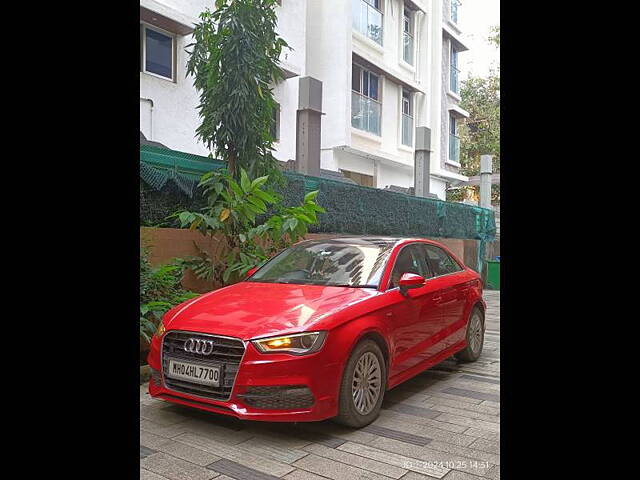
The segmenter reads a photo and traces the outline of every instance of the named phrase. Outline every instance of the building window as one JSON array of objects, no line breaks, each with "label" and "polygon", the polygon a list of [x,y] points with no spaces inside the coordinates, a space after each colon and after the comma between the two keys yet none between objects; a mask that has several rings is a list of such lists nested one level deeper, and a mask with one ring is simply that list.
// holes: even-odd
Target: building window
[{"label": "building window", "polygon": [[141,66],[141,71],[159,76],[170,80],[174,80],[174,63],[175,37],[167,33],[151,27],[145,24],[141,24],[142,51]]},{"label": "building window", "polygon": [[383,15],[381,11],[381,0],[352,0],[353,22],[353,29],[381,45],[383,44]]},{"label": "building window", "polygon": [[456,119],[453,115],[450,114],[449,119],[449,152],[448,156],[449,160],[455,162],[459,163],[460,159],[460,139],[458,135],[458,127]]},{"label": "building window", "polygon": [[451,18],[452,22],[457,23],[458,23],[458,7],[462,4],[457,0],[451,0]]},{"label": "building window", "polygon": [[365,69],[355,63],[352,67],[352,102],[351,106],[352,122],[353,127],[372,133],[379,136],[381,123],[381,105],[379,97],[379,76]]},{"label": "building window", "polygon": [[402,91],[402,144],[408,146],[413,146],[413,119],[414,115],[413,112],[413,94],[404,88]]},{"label": "building window", "polygon": [[414,61],[414,37],[413,16],[413,12],[406,8],[404,8],[403,23],[403,59],[407,64],[413,65]]},{"label": "building window", "polygon": [[354,181],[358,184],[364,186],[371,187],[375,186],[373,184],[374,177],[372,176],[355,172],[341,169],[342,174],[346,177]]},{"label": "building window", "polygon": [[272,111],[272,120],[270,132],[272,137],[275,142],[279,142],[280,138],[280,104],[276,103]]},{"label": "building window", "polygon": [[458,68],[458,53],[453,46],[451,46],[450,63],[450,90],[458,95],[459,91],[459,74],[460,72]]}]

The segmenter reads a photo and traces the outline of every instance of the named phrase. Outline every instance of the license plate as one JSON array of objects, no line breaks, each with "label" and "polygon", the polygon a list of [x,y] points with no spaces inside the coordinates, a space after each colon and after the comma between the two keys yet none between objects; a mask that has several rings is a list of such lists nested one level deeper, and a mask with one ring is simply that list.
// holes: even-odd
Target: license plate
[{"label": "license plate", "polygon": [[220,367],[216,366],[204,366],[170,359],[168,371],[164,374],[172,378],[189,381],[195,383],[217,387],[220,385]]}]

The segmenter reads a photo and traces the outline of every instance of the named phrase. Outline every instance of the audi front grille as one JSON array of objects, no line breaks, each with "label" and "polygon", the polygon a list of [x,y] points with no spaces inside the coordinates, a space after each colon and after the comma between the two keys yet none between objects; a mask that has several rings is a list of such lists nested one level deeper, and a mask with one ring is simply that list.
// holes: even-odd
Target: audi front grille
[{"label": "audi front grille", "polygon": [[[245,348],[244,343],[240,340],[235,338],[178,331],[171,331],[164,336],[162,344],[162,356],[163,380],[166,387],[174,391],[180,392],[221,401],[229,401],[241,360],[244,354]],[[209,366],[219,366],[221,370],[221,378],[219,387],[204,385],[169,377],[165,373],[169,367],[169,363],[171,359],[181,361],[191,362]],[[213,342],[213,350],[210,354],[194,353],[185,350],[185,343],[191,339]],[[208,353],[212,349],[207,348],[204,353]]]}]

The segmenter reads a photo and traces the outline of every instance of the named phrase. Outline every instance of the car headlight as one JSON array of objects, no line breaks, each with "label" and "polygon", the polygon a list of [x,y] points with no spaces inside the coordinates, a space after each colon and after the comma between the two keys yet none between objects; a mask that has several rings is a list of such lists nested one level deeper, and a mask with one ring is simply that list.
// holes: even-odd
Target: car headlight
[{"label": "car headlight", "polygon": [[253,345],[262,353],[288,353],[296,355],[304,355],[318,351],[322,347],[327,334],[326,330],[299,334],[296,334],[252,340]]}]

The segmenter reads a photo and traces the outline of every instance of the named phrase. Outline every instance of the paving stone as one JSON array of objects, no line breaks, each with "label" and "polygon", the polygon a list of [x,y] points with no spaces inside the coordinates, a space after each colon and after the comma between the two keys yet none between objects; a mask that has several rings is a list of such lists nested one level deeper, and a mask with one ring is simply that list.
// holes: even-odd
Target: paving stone
[{"label": "paving stone", "polygon": [[184,416],[166,409],[153,407],[151,406],[145,405],[140,407],[140,417],[152,421],[157,424],[163,426],[168,426],[187,421],[189,419]]},{"label": "paving stone", "polygon": [[141,468],[140,469],[140,480],[167,480],[167,477],[162,476],[148,470]]},{"label": "paving stone", "polygon": [[[381,412],[376,424],[387,427],[389,422],[393,423],[418,425],[431,428],[435,428],[449,432],[459,433],[463,433],[466,427],[449,423],[427,418],[413,416],[395,411],[387,410]],[[438,412],[441,414],[445,412]],[[393,426],[389,428],[394,428]]]},{"label": "paving stone", "polygon": [[160,436],[167,438],[171,438],[186,432],[189,431],[189,425],[185,422],[180,423],[166,426],[160,425],[152,421],[144,419],[140,419],[140,430],[148,432]]},{"label": "paving stone", "polygon": [[145,447],[147,446],[140,445],[140,459],[146,458],[148,456],[153,454],[157,452],[157,450],[155,450]]},{"label": "paving stone", "polygon": [[232,445],[224,443],[224,438],[220,438],[219,441],[189,433],[184,433],[175,439],[189,445],[203,449],[220,457],[237,462],[239,462],[246,466],[270,475],[278,476],[282,476],[294,470],[290,465],[256,454],[247,449],[242,448],[237,445]]},{"label": "paving stone", "polygon": [[491,468],[488,470],[486,477],[487,478],[494,480],[499,480],[500,478],[500,470],[499,466],[495,466]]},{"label": "paving stone", "polygon": [[404,442],[422,446],[426,445],[432,441],[432,439],[427,437],[416,435],[398,430],[396,430],[372,424],[365,427],[363,430],[374,434],[380,436],[396,439]]},{"label": "paving stone", "polygon": [[[442,480],[480,480],[482,477],[474,475],[464,472],[456,470],[453,470],[447,474]],[[407,479],[402,479],[405,480]]]},{"label": "paving stone", "polygon": [[162,452],[170,455],[190,462],[201,466],[205,466],[220,459],[220,457],[201,449],[172,439],[168,439],[164,443],[157,446],[157,449]]},{"label": "paving stone", "polygon": [[476,391],[472,390],[456,388],[457,387],[449,387],[441,391],[454,395],[457,395],[463,397],[472,398],[480,400],[488,400],[496,402],[500,401],[499,395]]},{"label": "paving stone", "polygon": [[493,465],[500,465],[500,457],[499,453],[493,453],[482,450],[481,449],[473,448],[474,443],[467,447],[460,446],[438,441],[434,441],[430,443],[428,448],[434,450],[479,460],[488,462]]},{"label": "paving stone", "polygon": [[237,444],[245,441],[255,435],[252,432],[244,430],[232,430],[223,425],[210,421],[193,419],[183,424],[184,426],[183,432],[193,433],[208,438],[215,439],[224,439],[224,442],[228,444]]},{"label": "paving stone", "polygon": [[396,440],[385,438],[381,438],[377,441],[369,445],[380,450],[413,458],[421,461],[425,464],[430,464],[441,468],[456,469],[481,476],[486,475],[488,468],[494,466],[486,459],[468,456],[434,449],[429,446],[418,446],[404,443]]},{"label": "paving stone", "polygon": [[407,469],[401,468],[354,454],[331,448],[317,444],[311,444],[303,448],[308,452],[326,458],[330,459],[387,476],[393,478],[398,479],[407,473]]},{"label": "paving stone", "polygon": [[500,403],[495,406],[485,405],[486,401],[484,401],[479,404],[458,401],[457,399],[449,398],[445,398],[433,396],[426,401],[431,409],[437,409],[438,406],[447,406],[453,408],[492,415],[500,415]]},{"label": "paving stone", "polygon": [[467,446],[477,439],[476,437],[468,436],[464,434],[452,432],[435,428],[429,428],[419,424],[415,423],[399,422],[401,421],[378,418],[373,425],[380,426],[416,435],[434,439],[451,443],[456,445]]},{"label": "paving stone", "polygon": [[472,427],[463,432],[465,433],[463,434],[473,437],[481,438],[487,440],[499,443],[500,441],[500,432],[488,431]]},{"label": "paving stone", "polygon": [[306,451],[281,446],[267,438],[262,436],[252,438],[238,445],[239,447],[268,458],[285,463],[292,463],[308,454]]},{"label": "paving stone", "polygon": [[282,478],[286,480],[326,480],[326,477],[321,476],[304,470],[297,469],[283,477]]},{"label": "paving stone", "polygon": [[455,395],[442,391],[432,391],[428,393],[432,396],[429,401],[441,400],[442,401],[452,400],[469,404],[474,405],[480,405],[483,401],[478,399],[459,395]]},{"label": "paving stone", "polygon": [[[434,411],[438,411],[438,414],[445,413],[451,414],[463,417],[467,417],[473,419],[485,421],[485,422],[498,423],[500,422],[500,418],[498,415],[494,415],[476,412],[469,410],[455,408],[444,405],[438,405],[434,407]],[[439,416],[437,420],[441,419]]]},{"label": "paving stone", "polygon": [[438,416],[442,412],[440,412],[426,408],[409,405],[402,403],[391,403],[388,408],[390,410],[399,412],[414,416],[422,417],[427,418],[434,418]]},{"label": "paving stone", "polygon": [[438,418],[438,420],[462,426],[465,426],[477,428],[495,432],[500,432],[500,424],[493,422],[489,422],[472,418],[455,415],[447,413],[442,413]]},{"label": "paving stone", "polygon": [[480,438],[471,444],[469,447],[477,450],[484,451],[497,455],[501,454],[500,453],[500,446],[498,442],[496,442]]},{"label": "paving stone", "polygon": [[142,468],[172,480],[208,480],[218,476],[217,473],[200,466],[191,463],[171,456],[163,453],[157,453],[139,461]]},{"label": "paving stone", "polygon": [[314,443],[319,443],[334,448],[349,440],[365,444],[377,438],[376,435],[367,432],[362,429],[355,429],[340,425],[333,422],[317,422],[312,423],[305,423],[301,429],[307,433],[306,438],[310,440]]},{"label": "paving stone", "polygon": [[219,473],[227,475],[237,480],[272,480],[279,479],[279,477],[263,473],[263,472],[247,467],[239,463],[225,459],[221,459],[208,465],[207,468]]},{"label": "paving stone", "polygon": [[438,478],[442,478],[450,469],[431,464],[418,458],[413,458],[400,454],[391,452],[386,450],[382,450],[371,446],[358,444],[352,442],[348,442],[338,448],[338,449],[383,462],[408,470]]},{"label": "paving stone", "polygon": [[152,449],[157,449],[158,446],[167,442],[168,438],[164,437],[145,431],[141,430],[140,433],[140,444]]},{"label": "paving stone", "polygon": [[321,476],[336,480],[387,480],[390,478],[375,473],[319,456],[310,453],[309,455],[295,462],[293,465],[299,468]]}]

